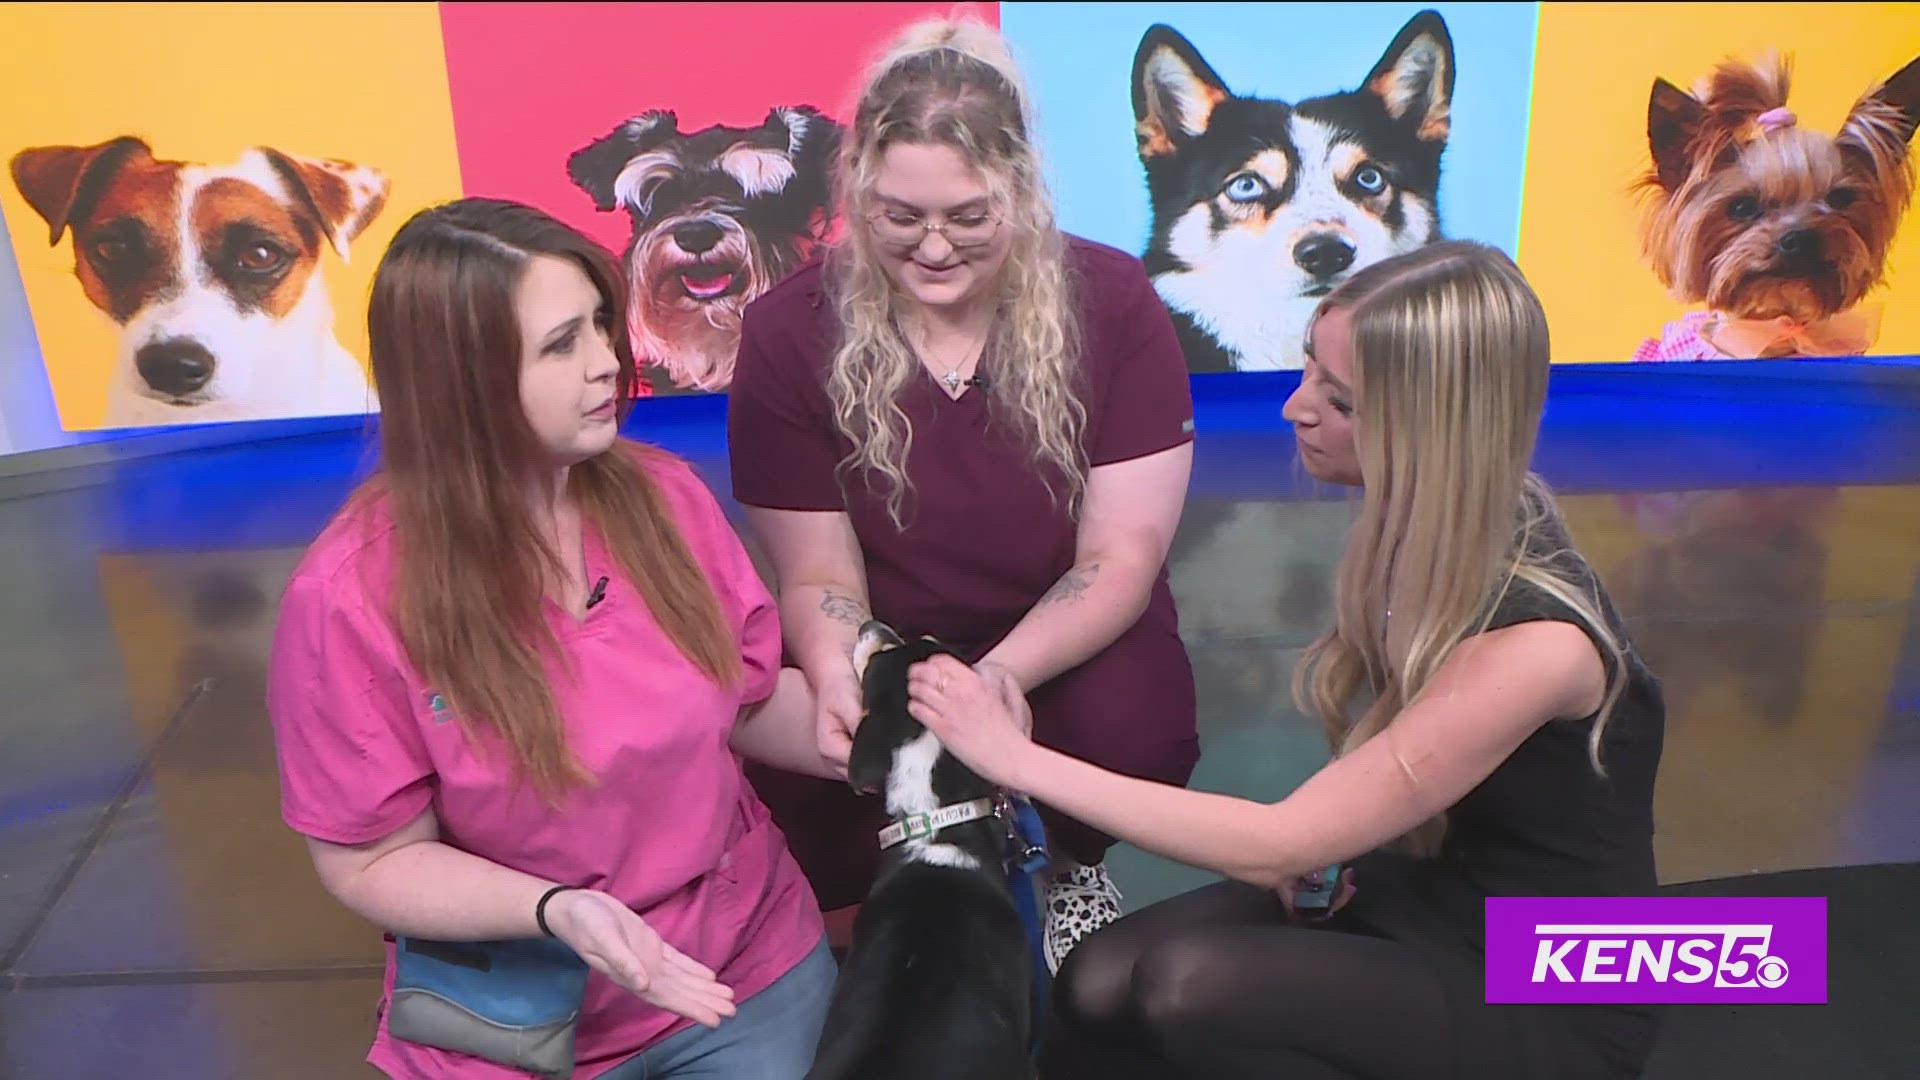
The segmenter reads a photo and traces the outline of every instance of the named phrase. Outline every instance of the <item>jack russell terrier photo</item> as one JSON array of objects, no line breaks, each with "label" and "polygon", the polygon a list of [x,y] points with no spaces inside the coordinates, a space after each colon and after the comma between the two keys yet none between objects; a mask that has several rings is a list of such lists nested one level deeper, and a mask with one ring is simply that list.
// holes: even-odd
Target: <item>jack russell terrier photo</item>
[{"label": "jack russell terrier photo", "polygon": [[266,147],[247,148],[232,164],[211,165],[156,159],[145,140],[126,135],[92,146],[39,146],[20,151],[11,161],[12,179],[27,202],[49,225],[52,246],[72,230],[76,279],[88,299],[120,327],[120,342],[108,394],[106,427],[123,427],[365,413],[377,407],[364,367],[335,338],[335,322],[320,264],[325,245],[346,260],[350,244],[385,207],[390,181],[376,169],[343,161],[303,158]]}]

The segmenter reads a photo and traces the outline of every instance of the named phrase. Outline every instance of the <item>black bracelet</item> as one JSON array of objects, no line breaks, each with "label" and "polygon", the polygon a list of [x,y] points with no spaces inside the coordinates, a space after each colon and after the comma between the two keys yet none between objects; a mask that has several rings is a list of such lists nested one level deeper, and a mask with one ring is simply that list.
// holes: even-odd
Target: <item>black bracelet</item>
[{"label": "black bracelet", "polygon": [[543,894],[536,906],[536,922],[543,935],[547,937],[555,937],[547,922],[545,916],[545,909],[550,899],[560,892],[583,888],[582,886],[576,886],[563,884],[552,887]]}]

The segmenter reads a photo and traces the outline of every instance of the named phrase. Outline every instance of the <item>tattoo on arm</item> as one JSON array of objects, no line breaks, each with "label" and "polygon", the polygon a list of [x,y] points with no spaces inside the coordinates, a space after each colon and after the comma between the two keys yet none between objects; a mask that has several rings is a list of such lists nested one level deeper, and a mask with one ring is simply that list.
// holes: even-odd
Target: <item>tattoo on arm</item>
[{"label": "tattoo on arm", "polygon": [[854,598],[827,589],[821,603],[821,610],[831,619],[857,628],[863,625],[870,617],[864,605]]},{"label": "tattoo on arm", "polygon": [[1059,579],[1040,600],[1036,606],[1057,602],[1076,600],[1080,599],[1096,577],[1099,569],[1099,563],[1091,563],[1086,565],[1074,567]]}]

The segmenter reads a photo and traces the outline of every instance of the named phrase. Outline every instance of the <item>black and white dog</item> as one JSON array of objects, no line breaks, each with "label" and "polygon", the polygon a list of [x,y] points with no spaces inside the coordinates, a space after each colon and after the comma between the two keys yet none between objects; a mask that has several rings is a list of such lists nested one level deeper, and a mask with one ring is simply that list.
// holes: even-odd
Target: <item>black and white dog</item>
[{"label": "black and white dog", "polygon": [[742,309],[805,260],[830,225],[830,173],[841,135],[840,125],[809,106],[775,107],[758,128],[715,126],[682,135],[673,111],[653,110],[626,121],[606,136],[570,155],[567,174],[605,212],[625,210],[632,229],[626,255],[630,280],[629,329],[637,359],[665,378],[656,389],[723,391],[730,385]]},{"label": "black and white dog", "polygon": [[1151,239],[1142,260],[1175,321],[1192,371],[1297,369],[1303,366],[1302,335],[1316,302],[1357,269],[1440,238],[1438,191],[1442,153],[1448,138],[1455,69],[1451,36],[1438,12],[1418,12],[1401,30],[1357,89],[1294,102],[1234,95],[1191,43],[1168,25],[1155,25],[1144,34],[1134,57],[1132,87],[1137,143],[1151,202]]},{"label": "black and white dog", "polygon": [[863,683],[864,717],[853,741],[848,780],[860,792],[882,793],[895,824],[884,834],[881,868],[859,914],[808,1080],[1017,1080],[1033,1075],[1030,1044],[1032,963],[1025,929],[1009,889],[1006,866],[1013,839],[997,789],[950,755],[908,711],[907,681],[911,665],[951,650],[928,637],[906,643],[886,625],[868,621],[861,632],[854,659]]}]

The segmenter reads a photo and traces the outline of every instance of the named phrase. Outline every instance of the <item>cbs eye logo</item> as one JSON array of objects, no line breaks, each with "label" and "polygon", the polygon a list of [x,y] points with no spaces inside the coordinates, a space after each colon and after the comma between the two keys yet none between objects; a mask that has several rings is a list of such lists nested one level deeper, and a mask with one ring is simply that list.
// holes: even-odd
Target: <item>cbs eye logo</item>
[{"label": "cbs eye logo", "polygon": [[1786,982],[1790,973],[1789,966],[1785,960],[1777,956],[1768,955],[1756,960],[1730,959],[1723,964],[1721,973],[1726,985],[1746,985],[1753,981],[1768,989],[1778,988]]}]

